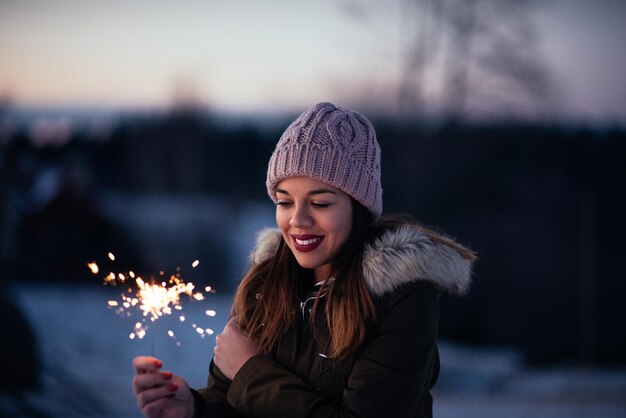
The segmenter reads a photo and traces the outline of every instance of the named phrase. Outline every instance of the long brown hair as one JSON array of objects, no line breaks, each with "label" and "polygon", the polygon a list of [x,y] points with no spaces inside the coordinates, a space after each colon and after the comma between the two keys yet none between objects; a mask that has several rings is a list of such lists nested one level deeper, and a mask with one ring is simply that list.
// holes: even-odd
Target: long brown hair
[{"label": "long brown hair", "polygon": [[[331,339],[327,342],[317,341],[325,345],[325,353],[328,357],[339,359],[347,356],[359,349],[365,339],[368,322],[375,320],[375,306],[363,276],[362,260],[365,244],[387,230],[408,225],[424,233],[435,242],[455,249],[466,260],[473,261],[477,258],[472,251],[458,244],[444,235],[420,225],[409,215],[386,215],[373,222],[371,212],[353,199],[353,227],[345,245],[333,263],[331,275],[335,280],[319,289],[318,296],[325,292],[325,305],[320,297],[316,298],[312,308],[311,321],[316,322],[318,308],[323,307],[325,320]],[[294,322],[298,291],[312,285],[314,281],[313,270],[301,268],[282,237],[274,256],[252,267],[243,279],[236,293],[231,313],[238,316],[239,324],[258,345],[261,350],[268,352],[276,348],[281,338]]]},{"label": "long brown hair", "polygon": [[[231,313],[238,316],[239,324],[258,345],[261,350],[268,351],[276,348],[281,338],[294,322],[298,291],[312,285],[314,281],[313,270],[301,268],[282,237],[274,256],[252,267],[243,279],[236,293]],[[330,340],[325,354],[332,358],[343,358],[359,348],[365,338],[367,323],[374,318],[375,312],[374,304],[364,281],[361,261],[364,247],[372,231],[372,215],[366,208],[353,199],[352,204],[352,228],[345,245],[333,262],[331,276],[335,279],[319,289],[319,294],[326,291],[324,319],[329,329]],[[313,305],[311,319],[314,322],[321,298],[317,297]]]}]

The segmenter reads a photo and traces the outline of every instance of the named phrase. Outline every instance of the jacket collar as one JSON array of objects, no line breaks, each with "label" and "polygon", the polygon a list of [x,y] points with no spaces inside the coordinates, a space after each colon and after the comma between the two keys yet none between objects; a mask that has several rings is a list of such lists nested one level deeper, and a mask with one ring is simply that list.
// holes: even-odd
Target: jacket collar
[{"label": "jacket collar", "polygon": [[[434,241],[422,231],[409,225],[399,227],[388,230],[366,245],[363,257],[363,272],[366,283],[373,296],[382,296],[392,292],[402,285],[418,281],[426,281],[431,283],[441,290],[453,294],[465,294],[469,288],[471,281],[471,261],[466,259],[455,249],[447,245]],[[273,256],[282,238],[279,229],[263,229],[258,235],[256,248],[251,256],[253,263],[257,264]]]}]

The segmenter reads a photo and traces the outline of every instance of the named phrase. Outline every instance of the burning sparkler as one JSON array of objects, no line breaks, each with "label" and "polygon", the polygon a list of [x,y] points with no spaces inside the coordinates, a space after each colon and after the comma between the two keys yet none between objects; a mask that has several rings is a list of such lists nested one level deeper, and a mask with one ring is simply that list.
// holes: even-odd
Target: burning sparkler
[{"label": "burning sparkler", "polygon": [[[197,291],[193,283],[184,281],[180,274],[180,268],[177,268],[177,274],[171,275],[169,279],[158,282],[154,280],[147,282],[133,272],[119,273],[109,272],[103,279],[103,284],[115,286],[120,285],[128,286],[121,295],[119,300],[108,300],[107,305],[114,310],[118,315],[131,318],[133,310],[141,313],[141,321],[136,322],[129,336],[131,340],[144,338],[150,327],[153,335],[157,320],[164,315],[170,315],[175,311],[183,311],[180,303],[182,295],[186,295],[192,300],[202,300],[206,297],[201,291]],[[202,338],[213,333],[210,328],[205,329],[198,327],[195,323],[191,325]],[[97,275],[100,271],[99,267],[94,261],[86,264],[93,274]],[[168,337],[175,339],[177,338],[172,330],[168,330]],[[215,316],[214,310],[206,310],[206,316]],[[115,256],[110,251],[107,256],[111,261],[115,261]],[[216,292],[208,285],[204,290],[208,293]],[[200,263],[196,259],[192,264],[192,268],[196,268]],[[185,322],[185,315],[179,315],[180,322]],[[147,320],[155,324],[149,327]],[[164,272],[160,271],[159,275],[164,277]],[[181,342],[175,341],[178,346]],[[154,335],[152,342],[154,346]]]}]

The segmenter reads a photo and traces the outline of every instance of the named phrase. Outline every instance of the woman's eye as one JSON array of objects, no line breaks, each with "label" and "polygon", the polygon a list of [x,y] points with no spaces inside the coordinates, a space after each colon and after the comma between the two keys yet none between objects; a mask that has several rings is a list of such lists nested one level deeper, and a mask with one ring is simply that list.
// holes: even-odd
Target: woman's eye
[{"label": "woman's eye", "polygon": [[285,207],[291,204],[291,202],[285,201],[278,201],[277,203],[276,201],[276,206],[283,207]]},{"label": "woman's eye", "polygon": [[319,208],[324,208],[330,206],[330,203],[312,203],[312,206]]}]

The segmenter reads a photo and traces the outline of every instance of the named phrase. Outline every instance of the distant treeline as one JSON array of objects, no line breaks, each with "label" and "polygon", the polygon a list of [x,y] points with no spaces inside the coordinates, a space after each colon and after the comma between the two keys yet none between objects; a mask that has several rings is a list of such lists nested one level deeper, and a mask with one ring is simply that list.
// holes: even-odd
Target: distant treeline
[{"label": "distant treeline", "polygon": [[[478,252],[473,288],[467,298],[442,298],[441,331],[445,337],[472,343],[512,345],[523,349],[531,362],[575,361],[586,363],[609,362],[626,363],[626,278],[620,264],[626,252],[623,236],[626,230],[626,131],[622,129],[602,130],[522,125],[444,126],[437,129],[379,121],[375,123],[382,150],[385,212],[407,212],[428,226],[445,231]],[[106,190],[124,194],[149,193],[183,196],[199,194],[219,195],[235,208],[249,200],[265,199],[265,175],[268,158],[285,125],[261,129],[250,123],[227,127],[190,113],[152,119],[126,120],[118,125],[107,140],[93,141],[78,133],[63,147],[34,147],[24,132],[17,134],[3,146],[0,188],[2,197],[1,276],[33,279],[78,277],[85,274],[83,261],[113,245],[123,248],[123,231],[103,219],[94,197]]]}]

